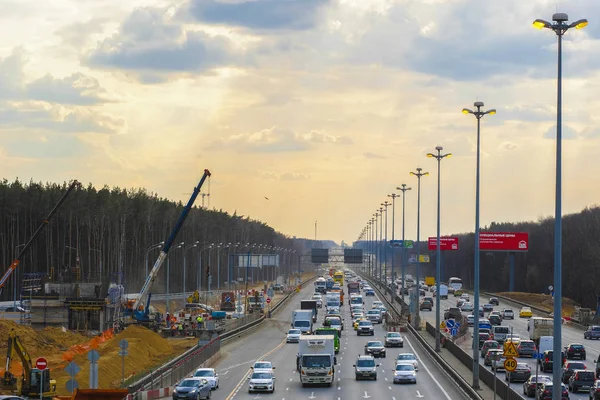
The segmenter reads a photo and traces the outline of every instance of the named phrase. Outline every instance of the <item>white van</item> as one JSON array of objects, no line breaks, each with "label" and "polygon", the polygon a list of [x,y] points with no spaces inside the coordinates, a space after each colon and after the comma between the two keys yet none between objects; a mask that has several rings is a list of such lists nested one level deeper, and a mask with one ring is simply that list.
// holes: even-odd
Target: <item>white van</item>
[{"label": "white van", "polygon": [[492,326],[491,332],[493,336],[493,340],[495,340],[500,343],[503,343],[506,339],[507,336],[510,332],[510,328],[506,326]]},{"label": "white van", "polygon": [[543,353],[547,350],[553,350],[553,344],[554,340],[553,336],[541,336],[539,340],[538,353]]}]

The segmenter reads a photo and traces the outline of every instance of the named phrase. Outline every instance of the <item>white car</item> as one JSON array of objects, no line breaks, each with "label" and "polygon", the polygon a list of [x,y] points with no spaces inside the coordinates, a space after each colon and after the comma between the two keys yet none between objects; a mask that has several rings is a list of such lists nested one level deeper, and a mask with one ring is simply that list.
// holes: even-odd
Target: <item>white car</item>
[{"label": "white car", "polygon": [[252,367],[250,368],[254,370],[254,372],[259,371],[263,371],[272,372],[275,368],[270,361],[260,360],[262,361],[256,361]]},{"label": "white car", "polygon": [[366,315],[369,320],[374,323],[382,323],[382,316],[380,311],[376,309],[371,309],[373,310],[369,310]]},{"label": "white car", "polygon": [[505,319],[514,319],[514,311],[511,309],[504,309],[502,312],[502,318]]},{"label": "white car", "polygon": [[300,339],[301,334],[301,330],[299,329],[289,329],[287,333],[286,342],[287,343],[298,343]]},{"label": "white car", "polygon": [[417,377],[416,373],[416,369],[412,363],[405,363],[401,362],[396,364],[394,373],[393,384],[400,383],[417,383],[416,377]]},{"label": "white car", "polygon": [[216,390],[219,386],[219,377],[214,368],[200,368],[195,371],[194,376],[195,377],[199,377],[205,379],[210,383],[211,387],[212,390]]},{"label": "white car", "polygon": [[275,378],[273,372],[264,369],[260,370],[255,370],[248,379],[248,391],[249,393],[261,391],[265,392],[269,392],[273,393],[275,390]]},{"label": "white car", "polygon": [[383,306],[383,302],[378,300],[377,300],[373,302],[372,308],[381,307]]},{"label": "white car", "polygon": [[411,353],[401,353],[397,356],[396,360],[396,364],[403,364],[409,363],[413,365],[415,370],[418,371],[418,360],[415,354]]}]

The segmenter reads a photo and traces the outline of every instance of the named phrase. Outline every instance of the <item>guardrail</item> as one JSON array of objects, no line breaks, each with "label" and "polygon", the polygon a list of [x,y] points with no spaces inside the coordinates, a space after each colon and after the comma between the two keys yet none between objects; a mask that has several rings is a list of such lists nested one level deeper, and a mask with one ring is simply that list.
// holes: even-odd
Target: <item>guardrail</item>
[{"label": "guardrail", "polygon": [[[452,380],[456,382],[459,387],[473,400],[481,400],[482,398],[464,379],[464,378],[453,369],[450,366],[421,336],[416,329],[409,324],[407,324],[407,328],[437,364],[440,365],[442,370],[449,375]],[[401,316],[401,311],[399,311],[395,305],[391,303],[385,295],[381,298],[397,316]],[[378,287],[378,283],[376,284],[370,279],[361,273],[359,271],[359,275],[372,284],[373,289],[381,295],[382,291]],[[401,297],[394,294],[394,297],[398,304],[403,304]],[[391,290],[385,284],[386,294],[390,294]]]}]

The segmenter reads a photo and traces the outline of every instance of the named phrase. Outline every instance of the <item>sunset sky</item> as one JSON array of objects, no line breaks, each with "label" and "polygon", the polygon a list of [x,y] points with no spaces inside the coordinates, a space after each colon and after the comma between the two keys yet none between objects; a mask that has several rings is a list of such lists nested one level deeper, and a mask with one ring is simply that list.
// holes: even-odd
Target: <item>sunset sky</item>
[{"label": "sunset sky", "polygon": [[[598,152],[600,141],[600,23],[593,18],[600,14],[600,0],[273,0],[118,0],[0,0],[0,155],[5,179],[63,182],[74,178],[98,186],[142,187],[163,197],[185,201],[206,167],[211,170],[210,206],[258,219],[291,236],[314,238],[314,221],[318,220],[318,239],[353,242],[378,206],[402,183],[408,183],[406,237],[416,237],[417,179],[408,173],[420,166],[431,175],[422,179],[421,226],[422,237],[436,234],[436,161],[425,156],[439,144],[454,155],[442,163],[442,234],[474,230],[476,118],[460,113],[478,99],[499,112],[482,120],[482,163],[481,222],[533,220],[553,215],[554,202],[556,91],[556,34],[531,27],[535,18],[550,19],[555,11],[568,12],[571,21],[587,17],[591,24],[585,29],[568,31],[564,44],[564,213],[572,213],[595,204],[600,194]],[[401,197],[396,204],[396,217],[401,214]]]}]

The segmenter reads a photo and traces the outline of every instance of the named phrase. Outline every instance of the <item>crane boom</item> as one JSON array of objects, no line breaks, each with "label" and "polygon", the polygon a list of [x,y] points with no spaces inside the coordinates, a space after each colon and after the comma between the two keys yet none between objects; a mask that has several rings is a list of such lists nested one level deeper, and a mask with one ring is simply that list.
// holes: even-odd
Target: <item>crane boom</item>
[{"label": "crane boom", "polygon": [[134,315],[138,315],[137,312],[145,296],[150,289],[169,251],[189,213],[207,177],[212,176],[209,170],[205,168],[204,173],[197,186],[194,190],[188,202],[184,208],[175,226],[166,241],[143,286],[132,308],[134,312]]},{"label": "crane boom", "polygon": [[22,257],[30,247],[33,243],[33,242],[48,224],[51,219],[55,214],[75,187],[79,185],[79,182],[77,180],[73,180],[66,191],[58,202],[42,222],[26,244],[24,246],[3,276],[0,279],[0,294],[1,296],[4,287],[9,278],[18,266]]}]

